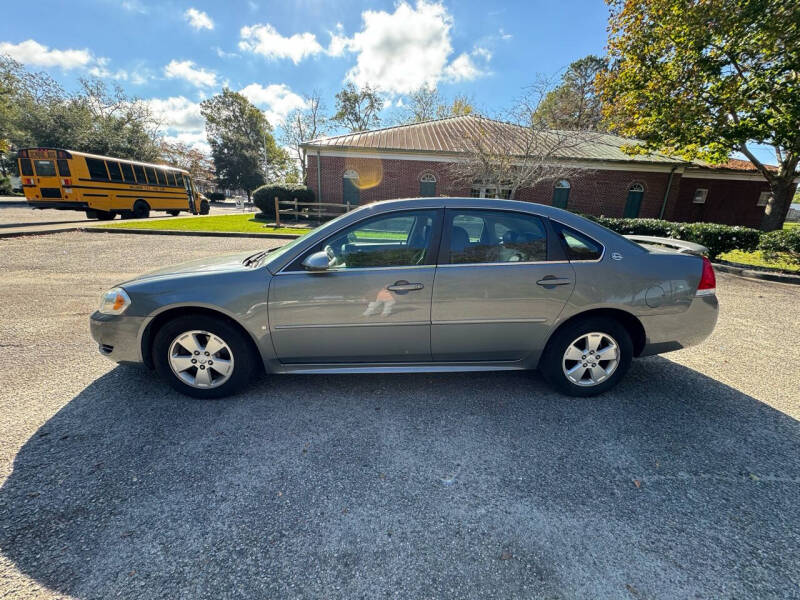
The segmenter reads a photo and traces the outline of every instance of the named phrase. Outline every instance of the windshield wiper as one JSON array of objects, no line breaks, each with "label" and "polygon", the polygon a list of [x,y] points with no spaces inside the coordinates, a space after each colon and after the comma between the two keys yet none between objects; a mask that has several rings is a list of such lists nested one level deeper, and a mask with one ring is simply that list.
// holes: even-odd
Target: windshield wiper
[{"label": "windshield wiper", "polygon": [[256,264],[262,260],[268,253],[272,252],[276,248],[271,248],[266,250],[261,251],[249,256],[243,260],[243,265],[247,267]]}]

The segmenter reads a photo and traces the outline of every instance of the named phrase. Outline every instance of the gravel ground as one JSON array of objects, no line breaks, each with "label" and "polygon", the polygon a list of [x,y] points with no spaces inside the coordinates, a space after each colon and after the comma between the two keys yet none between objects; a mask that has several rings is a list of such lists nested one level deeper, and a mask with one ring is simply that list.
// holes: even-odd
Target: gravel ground
[{"label": "gravel ground", "polygon": [[700,347],[635,362],[627,378],[613,393],[587,401],[553,395],[537,374],[513,373],[369,376],[284,376],[261,380],[241,396],[225,401],[199,402],[176,395],[144,368],[114,366],[97,354],[86,321],[103,289],[142,271],[203,255],[261,247],[276,241],[68,233],[0,241],[0,352],[4,365],[0,397],[0,597],[27,598],[417,598],[800,598],[800,363],[790,355],[800,336],[797,287],[717,275],[722,315],[713,337]]}]

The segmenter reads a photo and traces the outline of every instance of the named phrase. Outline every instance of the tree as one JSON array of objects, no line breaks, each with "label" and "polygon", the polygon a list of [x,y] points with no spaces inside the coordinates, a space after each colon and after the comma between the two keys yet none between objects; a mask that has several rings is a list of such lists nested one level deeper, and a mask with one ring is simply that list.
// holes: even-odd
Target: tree
[{"label": "tree", "polygon": [[272,128],[263,112],[253,105],[242,95],[225,87],[221,93],[201,102],[201,113],[206,123],[207,140],[210,145],[218,182],[223,187],[230,189],[244,189],[250,200],[251,191],[285,169],[288,159],[286,152],[278,147],[272,135]]},{"label": "tree", "polygon": [[424,87],[409,95],[407,104],[403,108],[397,121],[402,124],[416,123],[429,120],[472,114],[474,111],[471,99],[463,95],[455,97],[451,102],[447,102],[441,95],[436,87]]},{"label": "tree", "polygon": [[[605,114],[614,130],[647,142],[643,150],[656,149],[722,164],[733,151],[743,153],[770,184],[773,199],[766,205],[760,228],[767,231],[781,228],[789,207],[800,154],[800,27],[800,3],[783,0],[717,0],[710,2],[675,0],[609,0],[611,12],[609,26],[610,71],[598,77]],[[774,170],[765,166],[750,149],[753,143],[772,146],[779,167]]]},{"label": "tree", "polygon": [[453,180],[466,185],[477,183],[492,186],[498,191],[503,187],[510,188],[510,198],[514,199],[519,189],[532,187],[544,181],[580,176],[589,172],[584,169],[572,166],[563,160],[570,157],[583,144],[591,143],[596,133],[588,131],[554,130],[547,127],[535,117],[545,95],[530,89],[508,113],[504,122],[475,116],[475,126],[467,127],[464,139],[464,159],[451,164],[450,169]]},{"label": "tree", "polygon": [[30,146],[58,147],[141,160],[150,161],[158,158],[158,122],[153,116],[147,104],[138,99],[129,97],[117,86],[109,90],[100,79],[82,79],[76,93],[68,93],[54,80],[46,74],[27,71],[18,63],[6,57],[0,57],[0,138],[5,138],[8,149]]},{"label": "tree", "polygon": [[570,64],[562,76],[558,86],[548,91],[537,111],[535,117],[548,127],[556,129],[581,130],[602,130],[602,103],[597,93],[595,82],[597,75],[607,70],[607,60],[594,55],[589,55]]},{"label": "tree", "polygon": [[[306,150],[300,145],[304,142],[312,140],[325,135],[327,131],[328,122],[319,92],[315,91],[304,99],[306,104],[304,108],[296,109],[289,114],[283,124],[283,132],[282,141],[284,145],[290,148],[291,158],[300,164],[300,180],[308,186],[307,177]],[[287,182],[290,182],[291,174],[287,174]]]},{"label": "tree", "polygon": [[202,152],[183,143],[162,140],[160,148],[160,162],[187,170],[195,183],[206,189],[216,180],[213,162],[209,156]]},{"label": "tree", "polygon": [[383,108],[384,103],[377,91],[368,85],[359,90],[352,82],[348,82],[342,90],[336,94],[336,112],[333,116],[333,120],[346,127],[352,132],[363,131],[380,125],[380,118],[378,114]]}]

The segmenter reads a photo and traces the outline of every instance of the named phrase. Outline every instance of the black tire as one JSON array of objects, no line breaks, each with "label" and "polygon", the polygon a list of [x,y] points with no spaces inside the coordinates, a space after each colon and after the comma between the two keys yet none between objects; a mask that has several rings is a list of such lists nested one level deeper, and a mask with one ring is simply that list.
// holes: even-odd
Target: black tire
[{"label": "black tire", "polygon": [[108,212],[99,210],[90,209],[85,211],[87,218],[92,219],[103,221],[113,220],[115,218],[116,214],[112,212]]},{"label": "black tire", "polygon": [[[240,329],[222,319],[206,315],[187,315],[173,319],[162,326],[154,337],[152,352],[154,366],[161,378],[177,391],[191,397],[203,399],[220,398],[234,394],[251,381],[256,369],[258,358],[255,354],[251,343]],[[170,346],[179,335],[192,330],[204,331],[219,337],[228,345],[233,356],[233,372],[226,381],[217,387],[202,389],[189,385],[179,378],[170,365],[169,358]]]},{"label": "black tire", "polygon": [[178,210],[168,210],[167,213],[172,216],[178,216],[180,213],[180,211]]},{"label": "black tire", "polygon": [[134,204],[132,212],[132,217],[138,219],[149,218],[150,212],[150,207],[148,203],[143,200],[137,200]]},{"label": "black tire", "polygon": [[208,201],[204,200],[200,202],[200,205],[199,214],[204,215],[205,215],[209,214],[210,210],[210,206]]},{"label": "black tire", "polygon": [[[618,321],[612,318],[588,317],[568,324],[557,331],[548,342],[540,360],[539,369],[546,380],[560,393],[571,396],[584,397],[594,396],[605,392],[617,385],[629,368],[633,355],[633,343],[627,329]],[[608,335],[616,341],[619,352],[618,364],[613,373],[606,379],[595,385],[587,386],[578,385],[569,380],[564,372],[562,363],[565,353],[571,344],[581,336],[593,332]]]}]

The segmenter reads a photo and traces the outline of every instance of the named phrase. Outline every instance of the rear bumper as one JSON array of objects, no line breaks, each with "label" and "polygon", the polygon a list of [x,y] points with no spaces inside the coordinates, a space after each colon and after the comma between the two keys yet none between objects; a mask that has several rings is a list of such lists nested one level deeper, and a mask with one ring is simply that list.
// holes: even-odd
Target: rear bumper
[{"label": "rear bumper", "polygon": [[92,338],[97,342],[99,352],[106,357],[115,362],[122,363],[143,363],[141,348],[140,333],[150,319],[149,317],[137,317],[121,315],[108,315],[96,312],[90,316],[90,330]]},{"label": "rear bumper", "polygon": [[646,343],[640,356],[644,356],[677,350],[699,344],[712,334],[717,321],[719,308],[718,301],[715,295],[695,296],[687,310],[679,313],[644,316],[638,316],[646,332]]}]

